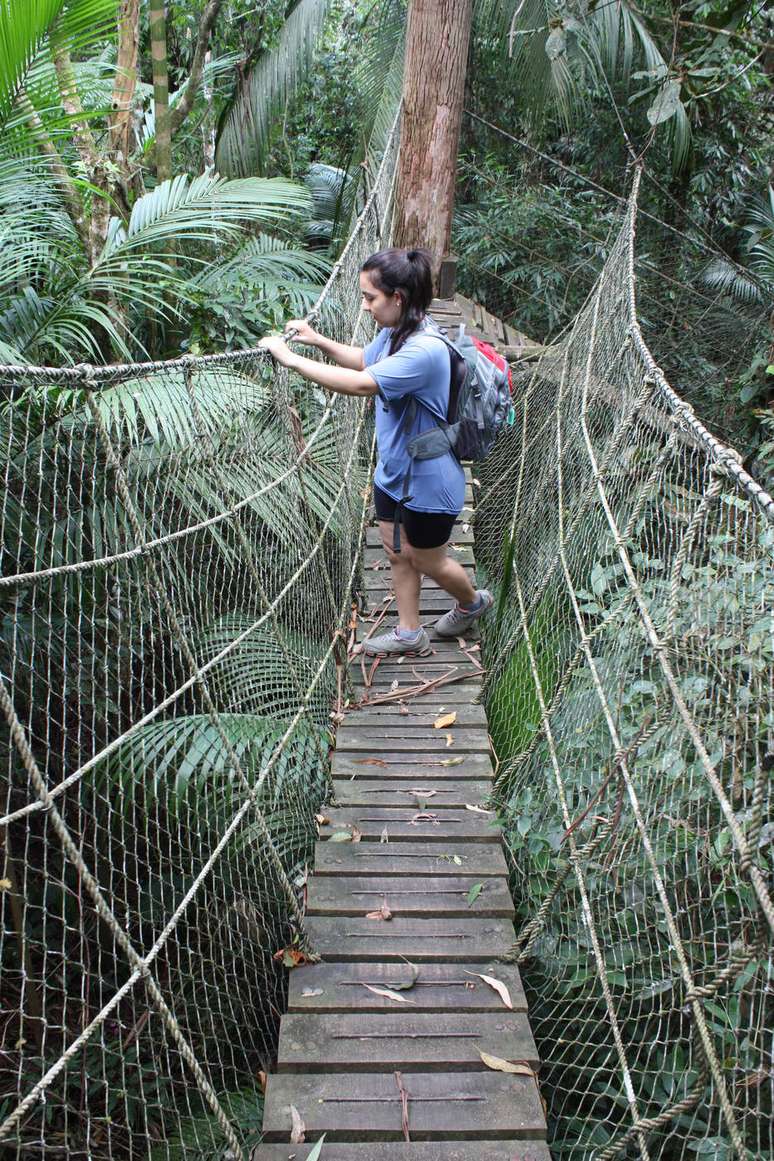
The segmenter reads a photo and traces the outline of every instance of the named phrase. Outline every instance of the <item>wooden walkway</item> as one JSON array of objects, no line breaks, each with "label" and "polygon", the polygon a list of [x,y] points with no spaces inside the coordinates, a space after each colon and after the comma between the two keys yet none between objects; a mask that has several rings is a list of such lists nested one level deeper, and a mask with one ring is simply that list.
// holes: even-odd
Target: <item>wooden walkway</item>
[{"label": "wooden walkway", "polygon": [[[486,806],[492,775],[486,717],[476,699],[481,681],[478,646],[472,633],[464,645],[435,639],[429,658],[352,662],[353,682],[363,706],[349,711],[338,730],[333,765],[335,800],[325,813],[308,888],[307,930],[323,962],[301,966],[290,972],[288,1011],[282,1019],[276,1073],[269,1078],[263,1123],[264,1139],[252,1161],[304,1161],[324,1133],[321,1161],[550,1161],[543,1109],[534,1073],[538,1063],[517,968],[502,962],[514,942],[513,911],[499,829]],[[389,571],[376,528],[368,528],[365,555],[366,587],[372,613],[359,623],[359,638],[395,625],[394,603],[389,603]],[[451,604],[450,598],[425,578],[420,611],[427,628]],[[472,572],[472,530],[465,524],[471,508],[462,512],[451,541],[459,560]],[[416,696],[411,689],[453,671],[455,679]],[[481,1053],[518,1065],[514,1074],[487,1067]],[[304,1123],[306,1144],[291,1144],[294,1114]],[[489,975],[506,986],[512,1009],[480,975]],[[469,481],[465,505],[473,504]]]}]

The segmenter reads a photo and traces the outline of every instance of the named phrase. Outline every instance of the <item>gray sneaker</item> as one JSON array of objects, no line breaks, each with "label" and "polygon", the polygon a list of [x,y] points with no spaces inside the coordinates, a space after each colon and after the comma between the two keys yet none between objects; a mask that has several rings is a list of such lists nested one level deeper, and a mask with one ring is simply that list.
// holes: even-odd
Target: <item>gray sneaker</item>
[{"label": "gray sneaker", "polygon": [[432,652],[430,641],[426,632],[422,627],[418,636],[415,640],[407,640],[397,635],[397,631],[393,630],[389,633],[367,640],[363,646],[363,653],[368,656],[388,657],[393,656],[426,656]]},{"label": "gray sneaker", "polygon": [[480,600],[480,606],[474,611],[466,611],[457,605],[441,617],[435,624],[435,633],[440,637],[454,637],[463,635],[472,625],[490,609],[493,603],[493,597],[488,590],[477,590],[476,595]]}]

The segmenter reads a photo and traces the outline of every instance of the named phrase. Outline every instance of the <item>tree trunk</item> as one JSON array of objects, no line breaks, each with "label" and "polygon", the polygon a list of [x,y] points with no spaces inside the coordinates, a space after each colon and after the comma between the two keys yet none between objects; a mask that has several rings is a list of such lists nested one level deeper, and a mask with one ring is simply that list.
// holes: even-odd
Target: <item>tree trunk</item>
[{"label": "tree trunk", "polygon": [[137,64],[139,40],[139,20],[140,0],[121,0],[120,10],[117,66],[113,90],[110,126],[113,159],[121,172],[123,185],[129,187],[129,158],[132,152],[132,108],[137,82]]},{"label": "tree trunk", "polygon": [[472,14],[472,0],[412,0],[408,19],[400,156],[397,187],[396,244],[402,246],[426,246],[432,251],[436,276],[442,259],[449,252],[455,187],[457,154]]},{"label": "tree trunk", "polygon": [[155,159],[158,182],[170,179],[172,171],[171,146],[171,120],[169,104],[167,41],[165,5],[164,0],[150,0],[149,11],[155,115]]}]

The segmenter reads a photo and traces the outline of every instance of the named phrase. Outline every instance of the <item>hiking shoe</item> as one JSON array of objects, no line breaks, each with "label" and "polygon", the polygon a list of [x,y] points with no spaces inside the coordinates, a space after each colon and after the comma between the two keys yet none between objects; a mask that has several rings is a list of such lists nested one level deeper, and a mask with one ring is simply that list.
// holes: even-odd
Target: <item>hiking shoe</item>
[{"label": "hiking shoe", "polygon": [[396,629],[386,634],[367,640],[363,646],[363,653],[368,656],[388,657],[405,655],[410,656],[424,656],[431,653],[431,645],[426,631],[422,628],[414,639],[399,636]]},{"label": "hiking shoe", "polygon": [[435,632],[440,637],[456,637],[464,634],[493,604],[493,598],[490,592],[486,590],[477,590],[475,595],[480,604],[472,610],[467,610],[457,605],[441,617],[435,624]]}]

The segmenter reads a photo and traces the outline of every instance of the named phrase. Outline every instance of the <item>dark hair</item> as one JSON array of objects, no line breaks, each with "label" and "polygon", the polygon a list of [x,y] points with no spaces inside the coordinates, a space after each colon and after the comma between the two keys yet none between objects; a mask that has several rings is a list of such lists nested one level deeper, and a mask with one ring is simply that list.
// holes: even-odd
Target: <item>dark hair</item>
[{"label": "dark hair", "polygon": [[389,294],[399,291],[403,298],[403,307],[399,323],[393,330],[390,346],[390,354],[395,353],[420,326],[433,297],[432,276],[432,254],[426,249],[390,248],[374,253],[362,263],[361,272],[374,273],[372,280],[377,289]]}]

